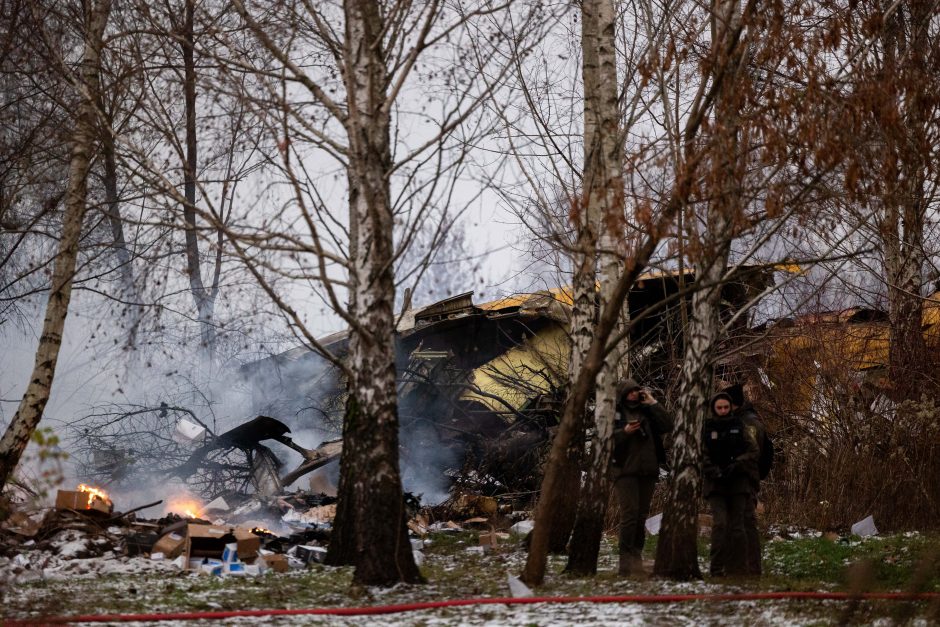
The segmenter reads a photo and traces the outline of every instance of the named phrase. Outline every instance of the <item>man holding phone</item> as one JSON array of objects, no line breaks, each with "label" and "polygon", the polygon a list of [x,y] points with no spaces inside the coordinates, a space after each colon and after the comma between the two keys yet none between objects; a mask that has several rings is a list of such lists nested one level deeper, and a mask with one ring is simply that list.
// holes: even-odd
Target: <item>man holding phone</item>
[{"label": "man holding phone", "polygon": [[672,429],[673,419],[657,400],[649,389],[641,386],[633,379],[629,378],[620,382],[618,388],[617,415],[615,419],[613,463],[614,485],[621,511],[619,535],[619,574],[626,576],[644,576],[641,554],[645,541],[645,525],[661,464],[665,464],[665,454],[661,437]]}]

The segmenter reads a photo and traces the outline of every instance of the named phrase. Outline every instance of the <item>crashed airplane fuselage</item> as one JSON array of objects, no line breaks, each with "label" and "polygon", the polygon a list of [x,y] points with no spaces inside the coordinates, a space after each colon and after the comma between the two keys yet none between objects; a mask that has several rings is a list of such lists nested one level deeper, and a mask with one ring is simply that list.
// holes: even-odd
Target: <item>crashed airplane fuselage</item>
[{"label": "crashed airplane fuselage", "polygon": [[[536,488],[538,462],[558,417],[566,383],[570,345],[567,329],[572,299],[569,289],[556,288],[475,305],[470,292],[402,313],[397,325],[396,346],[403,469],[413,468],[413,473],[444,472],[464,479],[471,474],[511,491]],[[301,347],[242,367],[242,375],[253,385],[253,410],[281,417],[297,428],[312,427],[340,434],[346,386],[327,359],[307,348]],[[681,341],[679,313],[682,286],[694,283],[693,274],[647,273],[636,284],[628,297],[631,319],[638,320],[631,332],[632,353],[643,357],[637,364],[652,382],[669,376],[665,363],[677,353],[676,340]],[[723,308],[733,311],[744,305],[772,281],[774,268],[743,267],[722,292]],[[347,348],[347,333],[337,333],[319,342],[335,356],[342,358]]]}]

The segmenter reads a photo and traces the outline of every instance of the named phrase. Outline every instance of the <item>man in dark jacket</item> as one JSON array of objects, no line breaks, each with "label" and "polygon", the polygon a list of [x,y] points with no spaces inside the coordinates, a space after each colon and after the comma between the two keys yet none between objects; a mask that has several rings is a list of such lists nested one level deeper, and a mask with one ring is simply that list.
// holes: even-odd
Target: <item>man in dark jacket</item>
[{"label": "man in dark jacket", "polygon": [[644,575],[641,554],[645,541],[645,521],[648,516],[653,493],[659,474],[659,465],[665,462],[662,446],[662,435],[671,431],[673,423],[672,417],[657,401],[649,390],[640,386],[635,380],[627,378],[618,385],[617,416],[615,422],[613,463],[614,485],[621,511],[619,535],[619,575]]},{"label": "man in dark jacket", "polygon": [[[746,562],[745,566],[746,574],[759,576],[762,572],[762,558],[759,533],[757,522],[757,510],[759,490],[759,480],[757,486],[749,495],[744,517],[746,541]],[[745,427],[753,427],[756,433],[760,458],[764,456],[764,448],[768,446],[766,427],[754,409],[752,404],[745,399],[743,388],[739,383],[729,387],[724,390],[730,397],[732,404],[732,412],[739,417]]]},{"label": "man in dark jacket", "polygon": [[752,426],[747,426],[732,411],[732,398],[726,393],[718,393],[712,399],[710,405],[711,417],[705,421],[703,433],[703,494],[709,503],[713,519],[712,524],[710,555],[710,574],[716,576],[747,574],[745,511],[759,484],[758,464],[759,454],[756,429]]}]

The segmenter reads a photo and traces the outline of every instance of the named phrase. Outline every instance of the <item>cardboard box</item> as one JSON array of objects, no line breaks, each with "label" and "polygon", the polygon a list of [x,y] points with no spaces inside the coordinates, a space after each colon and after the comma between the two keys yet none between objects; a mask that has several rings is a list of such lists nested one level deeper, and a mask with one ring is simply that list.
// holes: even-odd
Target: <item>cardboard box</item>
[{"label": "cardboard box", "polygon": [[186,543],[186,538],[181,532],[172,532],[166,534],[154,543],[151,549],[151,553],[163,553],[167,559],[174,559],[182,554]]},{"label": "cardboard box", "polygon": [[238,558],[243,561],[251,560],[257,556],[261,546],[261,538],[248,529],[241,527],[235,527],[233,534],[236,540],[237,548]]},{"label": "cardboard box", "polygon": [[280,554],[269,554],[260,556],[268,569],[281,573],[288,572],[289,566],[287,556]]},{"label": "cardboard box", "polygon": [[203,557],[221,559],[227,545],[234,542],[239,560],[252,559],[257,556],[261,543],[261,539],[249,530],[242,528],[233,528],[222,526],[210,525],[188,524],[185,551],[188,558]]},{"label": "cardboard box", "polygon": [[187,529],[185,551],[188,558],[202,557],[220,559],[226,544],[232,540],[228,528],[211,525],[188,524]]},{"label": "cardboard box", "polygon": [[105,501],[96,497],[92,497],[89,504],[89,493],[78,491],[58,490],[55,508],[61,510],[94,511],[106,514],[111,514],[113,509],[113,504],[109,501]]}]

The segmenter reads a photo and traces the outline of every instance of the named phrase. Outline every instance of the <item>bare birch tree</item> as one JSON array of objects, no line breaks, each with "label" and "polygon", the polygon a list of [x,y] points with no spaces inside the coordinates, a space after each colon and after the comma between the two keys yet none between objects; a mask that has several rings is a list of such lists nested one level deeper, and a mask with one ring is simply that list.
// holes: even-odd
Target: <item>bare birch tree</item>
[{"label": "bare birch tree", "polygon": [[[735,31],[723,40],[714,42],[709,52],[706,73],[690,101],[687,119],[681,130],[682,150],[678,157],[675,177],[657,212],[652,214],[647,207],[638,207],[636,214],[638,228],[642,235],[637,245],[625,254],[623,270],[610,293],[608,305],[601,313],[585,359],[574,386],[569,392],[547,462],[535,514],[535,523],[527,562],[521,576],[523,581],[535,585],[541,584],[544,578],[553,511],[560,506],[564,495],[560,492],[557,473],[565,451],[576,434],[576,415],[594,389],[596,377],[604,365],[607,353],[615,347],[607,343],[621,319],[621,311],[628,291],[654,254],[678,210],[688,202],[699,166],[706,153],[696,143],[704,118],[711,111],[716,93],[725,77],[729,55],[740,45],[740,31]],[[752,9],[755,3],[746,5]]]},{"label": "bare birch tree", "polygon": [[[585,225],[579,225],[579,232],[588,231],[593,239],[597,237],[597,250],[586,250],[582,253],[599,265],[599,309],[604,311],[613,305],[611,301],[612,291],[621,272],[620,251],[624,236],[624,137],[622,132],[616,47],[617,21],[617,4],[612,0],[589,0],[582,3],[582,47],[584,94],[584,172],[582,183],[587,217]],[[595,390],[593,440],[587,461],[583,493],[578,501],[577,518],[569,551],[568,571],[590,575],[595,571],[610,487],[609,472],[620,350],[619,346],[612,346],[598,375]],[[572,387],[590,342],[594,324],[577,328],[572,323],[573,355],[578,351],[577,364],[572,356],[569,378]],[[583,290],[588,290],[590,313],[594,314],[595,274],[593,265],[589,276],[575,284]]]},{"label": "bare birch tree", "polygon": [[[716,98],[714,126],[711,135],[710,180],[715,191],[707,206],[703,230],[697,239],[698,245],[693,269],[698,287],[693,295],[690,320],[684,335],[685,352],[679,379],[677,412],[680,417],[674,428],[672,468],[673,472],[657,550],[656,573],[680,579],[699,576],[697,558],[690,560],[688,555],[697,556],[696,540],[698,503],[700,497],[701,431],[712,388],[715,350],[719,336],[719,302],[734,232],[734,217],[742,200],[738,186],[743,174],[739,155],[737,111],[740,93],[735,74],[742,71],[743,48],[733,48],[734,57],[722,60],[728,68]],[[710,20],[713,41],[723,41],[732,33],[741,30],[743,17],[736,2],[716,3]],[[693,230],[699,228],[694,221],[687,221]]]},{"label": "bare birch tree", "polygon": [[[491,72],[468,73],[475,65],[492,59],[502,36],[492,23],[509,18],[506,6],[483,3],[467,7],[440,2],[421,4],[359,0],[313,5],[279,0],[275,2],[234,2],[238,13],[264,52],[261,67],[248,68],[247,56],[230,55],[224,61],[232,74],[250,69],[257,78],[256,114],[277,140],[280,160],[276,167],[292,193],[285,212],[251,230],[227,231],[228,239],[249,270],[307,344],[333,361],[342,370],[347,386],[338,510],[327,560],[334,564],[355,564],[355,581],[376,586],[421,581],[408,541],[399,465],[394,334],[395,263],[415,238],[415,230],[449,200],[466,161],[466,152],[487,125],[467,123],[499,86],[507,70],[505,61],[490,65]],[[277,281],[279,277],[302,278],[318,286],[322,300],[349,327],[349,355],[342,361],[323,348]],[[342,174],[341,191],[328,193],[321,173],[314,174],[304,153],[312,148],[318,160],[330,159]],[[463,50],[475,63],[441,65],[434,50]],[[534,23],[532,7],[524,7],[514,17],[526,25]],[[416,113],[409,113],[408,99],[414,99]],[[237,42],[225,41],[235,51]],[[345,212],[335,210],[341,201]]]},{"label": "bare birch tree", "polygon": [[[846,110],[824,91],[805,88],[822,81],[830,70],[822,60],[834,44],[826,35],[829,24],[807,26],[802,21],[798,5],[779,5],[756,14],[733,2],[716,4],[709,16],[712,41],[727,41],[728,37],[743,37],[742,45],[729,49],[723,83],[718,89],[714,113],[703,139],[708,161],[685,217],[682,248],[691,259],[695,282],[690,317],[684,331],[684,352],[679,379],[670,481],[654,568],[654,573],[681,580],[701,577],[697,556],[698,505],[700,500],[702,428],[712,394],[715,363],[730,325],[748,312],[746,306],[727,321],[720,318],[722,293],[736,267],[753,258],[770,238],[784,229],[796,232],[808,213],[818,211],[828,192],[824,183],[842,162],[844,138],[834,121]],[[745,245],[732,261],[732,246],[737,242]],[[773,23],[775,37],[758,36]],[[799,69],[794,75],[778,71],[784,66]]]},{"label": "bare birch tree", "polygon": [[51,391],[65,322],[67,316],[83,221],[87,207],[87,180],[95,150],[98,122],[98,103],[100,83],[100,59],[104,35],[111,9],[111,0],[102,0],[83,4],[81,37],[83,49],[79,71],[70,79],[80,98],[72,135],[72,147],[61,237],[55,263],[42,332],[30,381],[19,407],[0,441],[0,487],[6,485],[42,416]]}]

